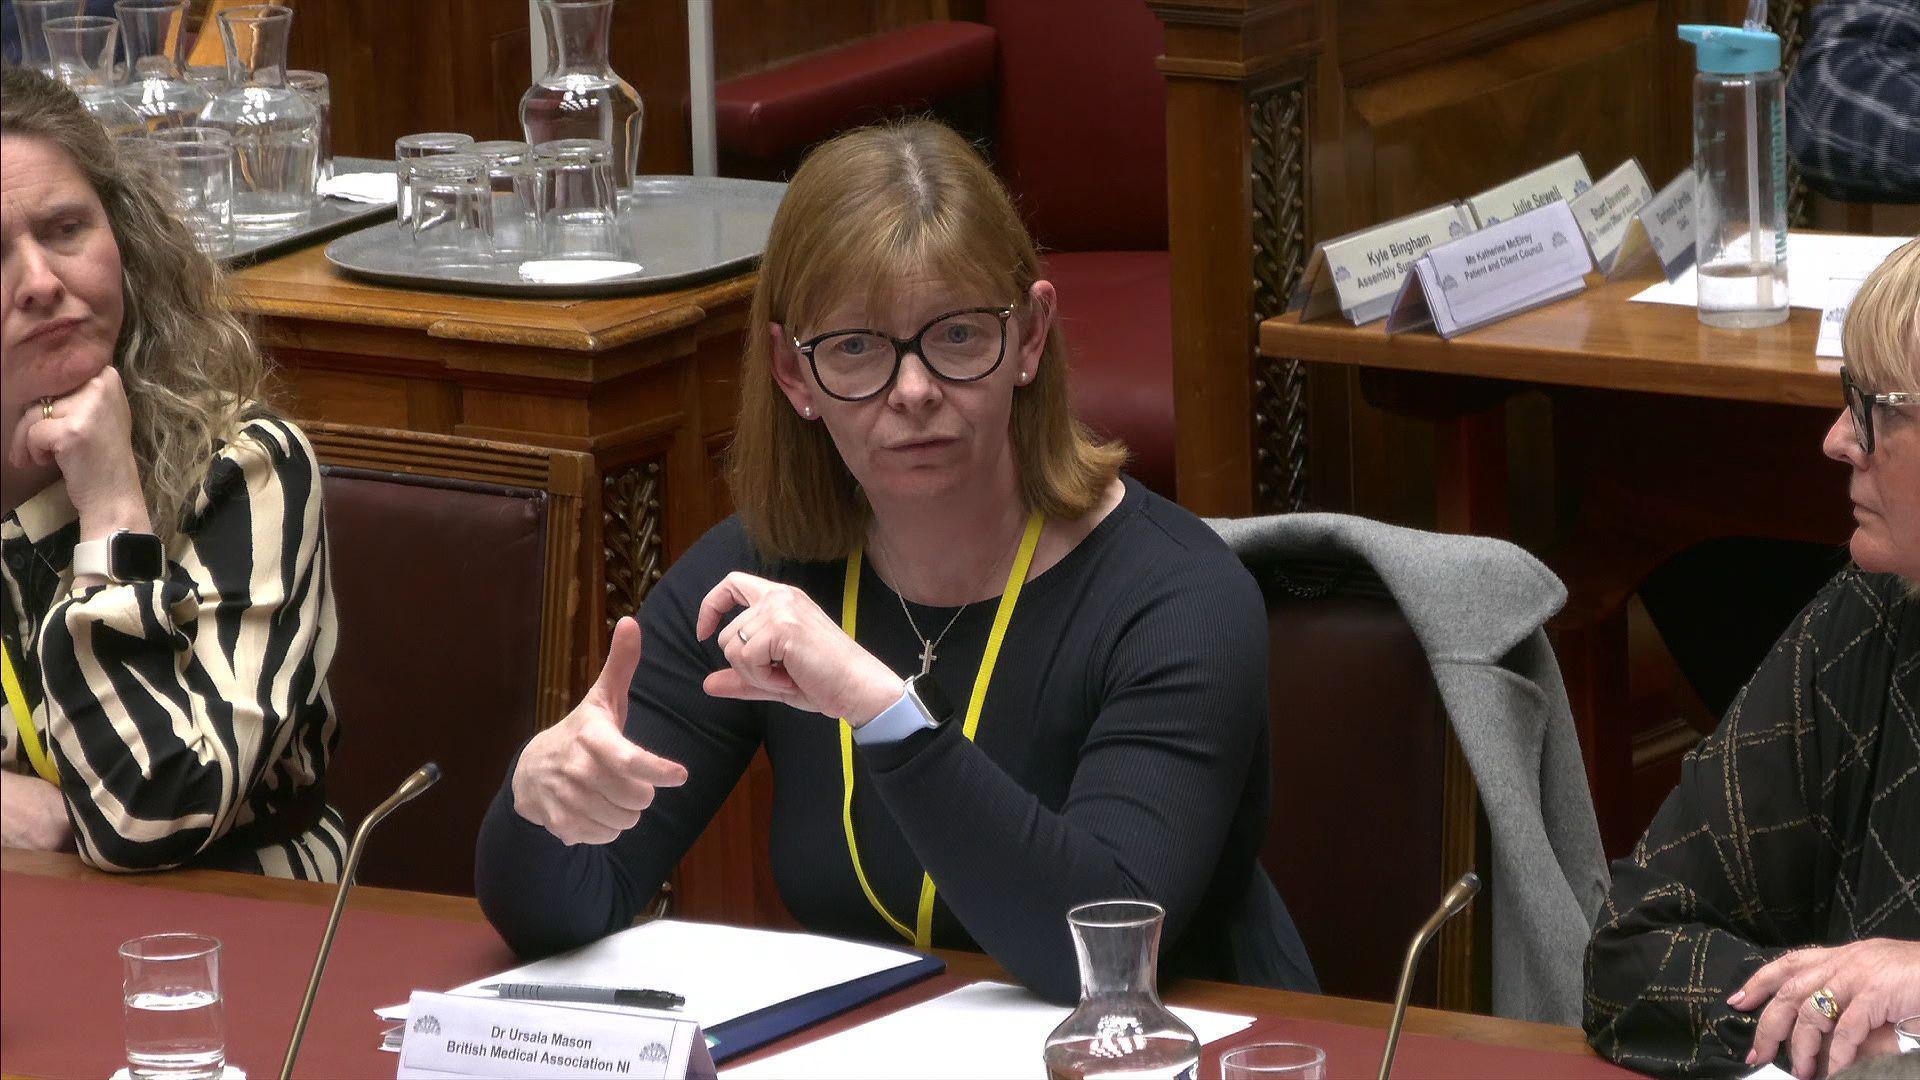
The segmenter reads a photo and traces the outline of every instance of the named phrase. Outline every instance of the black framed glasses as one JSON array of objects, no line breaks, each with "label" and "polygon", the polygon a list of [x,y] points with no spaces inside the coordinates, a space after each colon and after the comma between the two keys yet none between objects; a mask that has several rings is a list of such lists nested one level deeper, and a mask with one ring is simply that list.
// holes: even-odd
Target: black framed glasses
[{"label": "black framed glasses", "polygon": [[1920,404],[1920,394],[1901,392],[1874,394],[1865,391],[1855,382],[1848,368],[1843,364],[1840,371],[1843,393],[1860,445],[1865,453],[1872,454],[1875,446],[1875,435],[1873,423],[1873,407],[1877,405],[1889,408]]},{"label": "black framed glasses", "polygon": [[896,338],[878,329],[858,328],[830,331],[792,344],[807,360],[821,389],[834,398],[851,402],[867,400],[884,392],[894,383],[906,353],[914,352],[937,378],[958,383],[977,381],[995,372],[1004,358],[1008,322],[1015,308],[1008,306],[958,309],[938,315],[908,339]]}]

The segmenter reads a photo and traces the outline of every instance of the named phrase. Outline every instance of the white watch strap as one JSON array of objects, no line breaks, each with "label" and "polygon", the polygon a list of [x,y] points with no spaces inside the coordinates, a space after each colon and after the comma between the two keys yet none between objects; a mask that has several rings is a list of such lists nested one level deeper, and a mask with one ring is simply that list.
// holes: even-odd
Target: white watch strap
[{"label": "white watch strap", "polygon": [[73,570],[76,577],[90,575],[109,578],[109,539],[98,539],[77,544],[73,551]]}]

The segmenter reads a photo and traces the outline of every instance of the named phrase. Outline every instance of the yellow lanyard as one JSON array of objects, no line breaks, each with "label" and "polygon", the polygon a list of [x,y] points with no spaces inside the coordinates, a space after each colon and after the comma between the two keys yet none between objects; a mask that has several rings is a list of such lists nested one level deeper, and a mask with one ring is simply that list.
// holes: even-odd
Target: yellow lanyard
[{"label": "yellow lanyard", "polygon": [[[893,929],[922,950],[931,946],[931,925],[936,889],[930,874],[923,872],[915,928],[911,930],[889,912],[869,883],[859,855],[852,814],[854,778],[852,726],[842,717],[839,732],[843,785],[843,825],[854,872],[869,903]],[[1042,531],[1044,517],[1036,510],[1030,517],[996,613],[969,701],[962,729],[966,739],[973,741],[997,658]],[[857,548],[847,560],[841,626],[849,638],[855,638],[859,585],[864,546]]]},{"label": "yellow lanyard", "polygon": [[15,717],[23,748],[36,773],[48,782],[59,785],[58,769],[49,755],[44,751],[20,680],[9,647],[0,640],[0,679],[4,684],[6,699]]}]

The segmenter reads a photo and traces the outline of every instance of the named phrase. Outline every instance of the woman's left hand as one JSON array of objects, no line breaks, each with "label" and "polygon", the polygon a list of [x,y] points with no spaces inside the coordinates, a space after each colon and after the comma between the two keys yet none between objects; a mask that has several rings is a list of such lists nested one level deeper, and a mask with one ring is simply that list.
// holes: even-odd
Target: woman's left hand
[{"label": "woman's left hand", "polygon": [[118,529],[151,532],[131,440],[131,412],[119,372],[110,364],[75,391],[50,401],[52,415],[48,417],[38,401],[29,406],[15,432],[14,445],[7,450],[16,467],[56,464],[65,480],[68,495],[79,515],[82,541],[100,538]]},{"label": "woman's left hand", "polygon": [[[719,631],[718,642],[730,666],[707,677],[703,688],[713,696],[782,702],[794,708],[844,718],[856,729],[896,702],[904,691],[904,681],[855,642],[800,589],[735,571],[706,594],[698,614],[696,636],[703,640]],[[728,611],[745,608],[722,628],[720,622]]]},{"label": "woman's left hand", "polygon": [[[1782,1045],[1788,1046],[1794,1076],[1808,1080],[1824,1070],[1839,1071],[1863,1055],[1894,1051],[1892,1025],[1902,1018],[1920,1013],[1920,942],[1876,937],[1833,948],[1808,948],[1789,952],[1758,970],[1728,1003],[1745,1012],[1762,1007],[1748,1064],[1756,1066],[1773,1060]],[[1840,1011],[1837,1022],[1828,1019],[1813,1003],[1812,994],[1823,989],[1830,990]]]}]

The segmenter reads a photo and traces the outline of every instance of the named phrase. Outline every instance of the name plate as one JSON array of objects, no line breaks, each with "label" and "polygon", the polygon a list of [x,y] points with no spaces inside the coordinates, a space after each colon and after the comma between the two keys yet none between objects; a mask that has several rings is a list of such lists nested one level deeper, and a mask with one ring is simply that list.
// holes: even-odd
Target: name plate
[{"label": "name plate", "polygon": [[1843,358],[1842,332],[1853,300],[1864,283],[1865,276],[1836,276],[1829,278],[1826,301],[1821,319],[1815,352],[1816,357]]},{"label": "name plate", "polygon": [[1640,208],[1653,198],[1654,193],[1638,161],[1630,157],[1585,192],[1572,200],[1570,206],[1584,234],[1594,260],[1604,271],[1610,267],[1629,225]]},{"label": "name plate", "polygon": [[1558,200],[1428,252],[1418,260],[1397,297],[1385,328],[1389,334],[1434,327],[1441,336],[1447,338],[1583,290],[1593,261],[1568,204]]},{"label": "name plate", "polygon": [[1657,261],[1669,283],[1679,278],[1695,261],[1695,230],[1694,222],[1695,178],[1689,167],[1651,197],[1633,216],[1606,271],[1609,279],[1625,276],[1650,260]]},{"label": "name plate", "polygon": [[1590,175],[1581,156],[1577,152],[1472,197],[1466,201],[1480,227],[1485,228],[1530,212],[1555,201],[1568,201],[1586,193],[1592,186]]},{"label": "name plate", "polygon": [[1358,326],[1385,316],[1402,281],[1422,252],[1474,231],[1473,217],[1460,202],[1435,207],[1322,243],[1313,251],[1291,305],[1302,310],[1302,322],[1339,313]]},{"label": "name plate", "polygon": [[697,1021],[662,1013],[586,1005],[566,1005],[416,991],[410,998],[405,1037],[400,1050],[399,1080],[445,1076],[550,1078],[617,1077],[630,1080],[712,1080],[717,1073]]}]

